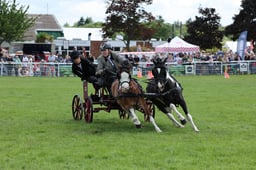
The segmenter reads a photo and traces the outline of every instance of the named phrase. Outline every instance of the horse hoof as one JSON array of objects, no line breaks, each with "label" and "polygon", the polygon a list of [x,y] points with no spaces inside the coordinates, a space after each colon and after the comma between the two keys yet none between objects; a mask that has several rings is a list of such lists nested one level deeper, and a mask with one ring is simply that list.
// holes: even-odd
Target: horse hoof
[{"label": "horse hoof", "polygon": [[137,125],[136,126],[135,124],[136,128],[141,128],[141,124]]},{"label": "horse hoof", "polygon": [[185,125],[187,123],[186,119],[184,119],[180,121],[182,125]]}]

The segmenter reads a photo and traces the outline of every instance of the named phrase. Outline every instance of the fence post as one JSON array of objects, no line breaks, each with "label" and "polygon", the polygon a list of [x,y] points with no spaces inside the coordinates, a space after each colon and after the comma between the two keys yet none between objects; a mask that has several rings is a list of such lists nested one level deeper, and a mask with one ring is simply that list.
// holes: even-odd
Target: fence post
[{"label": "fence post", "polygon": [[3,63],[1,63],[0,72],[0,76],[3,76]]}]

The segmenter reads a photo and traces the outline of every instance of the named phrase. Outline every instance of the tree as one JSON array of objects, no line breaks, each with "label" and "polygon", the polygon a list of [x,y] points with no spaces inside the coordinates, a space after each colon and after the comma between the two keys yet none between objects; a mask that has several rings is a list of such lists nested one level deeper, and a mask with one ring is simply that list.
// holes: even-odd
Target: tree
[{"label": "tree", "polygon": [[85,21],[83,17],[81,17],[80,20],[79,20],[77,25],[78,27],[81,26],[85,25]]},{"label": "tree", "polygon": [[52,42],[54,38],[52,38],[54,37],[46,33],[42,32],[42,33],[37,34],[36,38],[36,42],[39,43],[45,43],[46,41],[51,42]]},{"label": "tree", "polygon": [[12,41],[16,40],[20,40],[23,38],[24,32],[34,24],[36,18],[30,18],[27,16],[27,12],[29,8],[29,6],[26,7],[18,4],[16,4],[16,0],[15,0],[11,3],[8,1],[4,0],[0,0],[0,45],[5,41],[9,43]]},{"label": "tree", "polygon": [[146,27],[150,28],[154,31],[153,38],[156,38],[158,40],[163,39],[161,40],[166,40],[170,37],[171,33],[171,24],[167,23],[165,23],[163,18],[161,16],[157,16],[155,20],[154,21],[145,23]]},{"label": "tree", "polygon": [[91,17],[87,17],[85,21],[85,24],[92,24],[93,23],[93,19]]},{"label": "tree", "polygon": [[[145,32],[150,33],[151,31],[144,26],[143,22],[155,20],[151,13],[145,11],[143,7],[140,6],[143,4],[149,5],[152,4],[152,0],[132,0],[134,1],[126,0],[109,0],[107,4],[108,4],[108,6],[106,12],[105,12],[107,16],[105,22],[104,24],[103,22],[103,27],[104,37],[111,37],[117,33],[123,34],[124,36],[125,43],[128,51],[129,51],[130,45],[130,41],[133,39],[137,39],[137,38],[142,36],[143,33],[145,34]],[[149,35],[143,35],[145,37],[149,38]]]},{"label": "tree", "polygon": [[[92,18],[91,17],[87,17],[85,20],[82,16],[77,23],[76,21],[71,27],[75,27],[90,28],[102,28],[102,22],[93,22]],[[63,27],[70,27],[68,23],[67,23],[63,25],[65,26]]]},{"label": "tree", "polygon": [[189,42],[195,44],[199,45],[201,49],[222,48],[222,46],[221,42],[223,38],[224,32],[219,29],[220,27],[220,21],[221,17],[216,14],[214,8],[204,8],[204,9],[200,7],[199,10],[199,14],[201,14],[201,16],[196,16],[194,21],[193,22],[190,18],[186,23],[187,27],[187,34],[189,35],[185,35],[184,39]]},{"label": "tree", "polygon": [[239,14],[234,16],[233,19],[234,20],[232,24],[227,26],[225,29],[225,35],[230,36],[232,40],[237,40],[241,32],[242,32],[246,30],[248,31],[247,38],[248,40],[252,40],[254,43],[256,39],[256,1],[254,0],[243,0],[241,4],[241,9],[239,13]]}]

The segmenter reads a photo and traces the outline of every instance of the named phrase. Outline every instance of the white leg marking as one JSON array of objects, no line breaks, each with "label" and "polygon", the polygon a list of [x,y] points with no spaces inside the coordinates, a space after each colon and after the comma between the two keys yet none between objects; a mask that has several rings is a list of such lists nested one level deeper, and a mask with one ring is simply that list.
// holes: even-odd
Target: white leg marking
[{"label": "white leg marking", "polygon": [[193,129],[197,132],[199,132],[199,130],[194,123],[193,120],[192,116],[188,113],[187,117],[190,122],[191,122]]},{"label": "white leg marking", "polygon": [[167,117],[168,116],[170,120],[172,120],[175,125],[182,128],[185,127],[183,125],[179,123],[171,113],[167,113]]},{"label": "white leg marking", "polygon": [[174,111],[177,115],[177,116],[180,120],[184,120],[185,119],[183,115],[179,112],[174,104],[170,104],[170,107],[173,111],[174,109]]},{"label": "white leg marking", "polygon": [[131,118],[132,122],[136,125],[140,125],[141,123],[138,118],[136,114],[135,115],[135,111],[134,108],[131,108],[129,113],[130,113]]},{"label": "white leg marking", "polygon": [[154,126],[156,131],[159,132],[163,132],[161,130],[157,125],[153,117],[151,116],[149,116],[150,120],[150,121],[153,125]]}]

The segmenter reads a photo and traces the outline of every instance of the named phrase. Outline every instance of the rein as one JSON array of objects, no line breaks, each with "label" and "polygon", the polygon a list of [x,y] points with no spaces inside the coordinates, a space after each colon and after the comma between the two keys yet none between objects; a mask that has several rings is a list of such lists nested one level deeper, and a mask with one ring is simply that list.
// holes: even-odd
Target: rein
[{"label": "rein", "polygon": [[160,93],[162,97],[163,96],[170,94],[172,91],[180,89],[177,87],[175,87],[163,93]]}]

